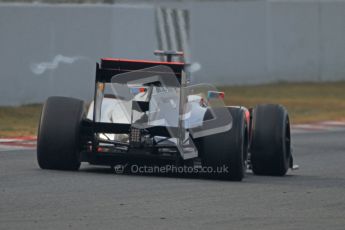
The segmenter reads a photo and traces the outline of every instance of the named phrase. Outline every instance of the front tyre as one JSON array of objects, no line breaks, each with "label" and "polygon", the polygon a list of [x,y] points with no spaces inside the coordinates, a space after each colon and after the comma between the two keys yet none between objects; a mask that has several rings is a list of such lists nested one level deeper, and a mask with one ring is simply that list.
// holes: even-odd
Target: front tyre
[{"label": "front tyre", "polygon": [[78,99],[63,97],[49,97],[45,103],[42,110],[38,131],[37,146],[37,158],[40,168],[45,169],[68,170],[78,170],[80,166],[79,155],[79,143],[80,125],[84,111],[84,102]]},{"label": "front tyre", "polygon": [[250,151],[252,168],[254,174],[261,175],[283,176],[286,174],[292,159],[291,152],[291,145],[290,126],[289,117],[286,109],[282,105],[268,104],[256,106],[253,111],[252,130],[252,135]]}]

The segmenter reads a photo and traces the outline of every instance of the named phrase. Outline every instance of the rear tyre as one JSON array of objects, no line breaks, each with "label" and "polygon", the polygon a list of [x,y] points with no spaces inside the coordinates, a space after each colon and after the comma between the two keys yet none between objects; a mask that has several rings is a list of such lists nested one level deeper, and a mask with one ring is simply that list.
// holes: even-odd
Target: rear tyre
[{"label": "rear tyre", "polygon": [[42,110],[38,132],[37,147],[37,158],[40,168],[45,169],[68,170],[78,170],[80,166],[79,155],[79,142],[80,124],[84,111],[84,102],[80,100],[66,97],[50,97],[46,101]]},{"label": "rear tyre", "polygon": [[[203,167],[208,167],[213,171],[210,175],[217,178],[236,181],[240,181],[244,178],[246,167],[248,136],[246,125],[245,115],[242,109],[229,107],[228,109],[232,116],[233,122],[232,128],[229,131],[199,138],[196,142],[201,159]],[[204,120],[208,120],[209,113],[207,112]],[[221,171],[223,167],[227,168],[228,172]]]},{"label": "rear tyre", "polygon": [[291,150],[290,127],[289,117],[286,109],[282,105],[267,104],[256,106],[253,111],[251,147],[250,148],[252,169],[254,174],[261,175],[284,176],[287,172],[291,159]]}]

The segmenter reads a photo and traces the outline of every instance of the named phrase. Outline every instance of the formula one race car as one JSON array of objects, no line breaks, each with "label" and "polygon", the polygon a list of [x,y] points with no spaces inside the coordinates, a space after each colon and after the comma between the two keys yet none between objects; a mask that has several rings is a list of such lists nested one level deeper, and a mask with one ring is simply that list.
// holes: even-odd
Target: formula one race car
[{"label": "formula one race car", "polygon": [[282,105],[268,104],[258,105],[251,110],[241,106],[225,106],[223,102],[224,94],[211,85],[207,84],[189,85],[189,65],[182,62],[172,62],[173,56],[184,55],[180,52],[168,51],[155,51],[157,55],[166,56],[166,61],[151,61],[103,58],[96,68],[94,100],[86,107],[83,101],[77,99],[64,97],[49,97],[43,107],[38,131],[37,156],[39,166],[43,169],[78,170],[82,161],[97,165],[113,166],[128,164],[141,164],[186,165],[197,168],[206,168],[206,174],[219,178],[241,181],[249,167],[255,174],[281,176],[285,175],[288,169],[293,167],[293,160],[291,152],[290,126],[288,112]]}]

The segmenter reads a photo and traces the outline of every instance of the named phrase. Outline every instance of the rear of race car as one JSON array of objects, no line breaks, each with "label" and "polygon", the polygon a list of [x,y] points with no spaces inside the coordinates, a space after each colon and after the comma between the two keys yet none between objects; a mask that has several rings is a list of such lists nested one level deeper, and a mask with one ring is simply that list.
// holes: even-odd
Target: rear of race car
[{"label": "rear of race car", "polygon": [[[188,75],[185,70],[186,64],[179,62],[162,62],[105,58],[96,67],[95,89],[94,98],[87,108],[81,100],[62,97],[52,97],[48,99],[43,108],[39,127],[37,156],[40,167],[46,169],[77,170],[82,162],[89,162],[90,164],[114,166],[120,164],[189,164],[198,162],[204,167],[211,169],[208,174],[221,178],[242,181],[249,163],[255,174],[284,175],[292,162],[289,124],[286,112],[281,113],[277,106],[269,107],[258,106],[252,114],[245,107],[228,107],[223,104],[224,94],[210,84],[188,85]],[[278,139],[273,134],[278,126],[274,124],[268,134],[261,131],[270,125],[262,119],[267,113],[285,124],[280,126],[282,135],[275,144],[272,140]]]}]

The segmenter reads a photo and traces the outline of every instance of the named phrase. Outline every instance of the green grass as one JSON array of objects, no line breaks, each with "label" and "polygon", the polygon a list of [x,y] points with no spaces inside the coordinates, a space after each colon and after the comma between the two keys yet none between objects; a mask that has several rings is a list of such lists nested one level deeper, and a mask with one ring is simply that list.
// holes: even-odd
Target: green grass
[{"label": "green grass", "polygon": [[220,89],[225,91],[226,95],[225,103],[233,105],[243,105],[248,107],[252,107],[261,103],[278,103],[283,105],[288,109],[292,123],[307,123],[328,120],[345,120],[345,81],[340,82],[324,83],[282,83],[254,86],[244,86],[220,87]]},{"label": "green grass", "polygon": [[[283,105],[288,109],[292,123],[307,123],[328,120],[341,120],[345,121],[345,81],[340,82],[328,83],[282,83],[251,86],[242,86],[218,87],[226,93],[225,103],[229,105],[243,105],[247,107],[251,107],[261,103],[278,103]],[[42,105],[34,104],[36,105],[27,105],[19,107],[0,107],[0,137],[24,136],[31,135],[36,135],[39,117]]]},{"label": "green grass", "polygon": [[30,105],[26,105],[18,107],[0,107],[0,137],[14,137],[21,136],[36,135],[38,123],[42,106],[43,105],[37,104]]}]

